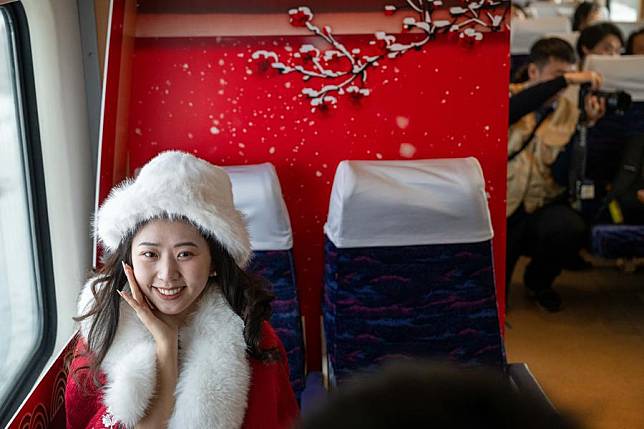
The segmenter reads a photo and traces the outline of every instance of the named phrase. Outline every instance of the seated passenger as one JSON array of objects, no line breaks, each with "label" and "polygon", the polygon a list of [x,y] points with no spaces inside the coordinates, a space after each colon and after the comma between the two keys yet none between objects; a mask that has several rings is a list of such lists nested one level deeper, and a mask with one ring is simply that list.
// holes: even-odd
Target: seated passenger
[{"label": "seated passenger", "polygon": [[625,55],[644,55],[644,28],[642,28],[636,31],[635,31],[630,35],[626,44]]},{"label": "seated passenger", "polygon": [[607,55],[620,56],[624,43],[623,36],[620,29],[612,23],[605,22],[592,25],[582,30],[577,41],[576,49],[580,60],[580,65],[583,65],[585,57],[590,54],[597,55]]},{"label": "seated passenger", "polygon": [[[644,142],[644,134],[641,123],[641,109],[628,109],[626,114],[611,112],[603,118],[598,126],[589,134],[586,149],[586,178],[593,182],[595,199],[584,208],[584,215],[589,223],[621,223],[640,224],[644,223],[641,205],[638,198],[638,191],[643,186],[641,177],[637,180],[630,177],[638,175],[642,168],[642,146]],[[589,54],[604,56],[619,56],[623,42],[622,34],[618,27],[610,23],[602,23],[591,26],[581,32],[578,42],[577,49],[582,59]],[[644,28],[630,35],[627,47],[629,53],[634,54],[636,49],[644,55]],[[616,204],[622,206],[620,214],[617,208]],[[610,202],[615,201],[611,207]]]},{"label": "seated passenger", "polygon": [[525,20],[529,18],[529,15],[527,11],[520,5],[513,2],[511,5],[511,19],[514,20]]},{"label": "seated passenger", "polygon": [[230,181],[224,170],[186,153],[165,151],[142,168],[136,180],[128,180],[114,189],[98,211],[96,221],[98,236],[106,252],[104,265],[82,290],[79,305],[80,334],[65,393],[67,428],[240,428],[289,428],[297,414],[297,404],[289,383],[285,350],[269,323],[271,297],[258,282],[243,271],[251,255],[250,241],[241,214],[234,207]]},{"label": "seated passenger", "polygon": [[577,6],[572,18],[572,31],[580,31],[603,18],[602,9],[601,5],[599,3],[595,2],[584,1]]},{"label": "seated passenger", "polygon": [[[559,311],[561,304],[560,296],[552,289],[552,284],[564,266],[575,260],[585,240],[586,227],[583,218],[568,205],[565,186],[556,182],[551,168],[575,132],[579,116],[577,103],[561,95],[561,91],[569,84],[590,83],[594,89],[601,85],[602,77],[595,72],[575,72],[576,59],[572,46],[562,39],[548,38],[536,42],[531,50],[527,72],[528,78],[527,82],[511,85],[510,114],[510,125],[508,147],[509,158],[507,184],[507,264],[506,279],[509,286],[516,262],[521,255],[528,255],[533,258],[526,268],[524,279],[524,286],[534,294],[539,304],[549,311]],[[605,103],[590,94],[585,101],[589,125],[601,117],[605,110]]]}]

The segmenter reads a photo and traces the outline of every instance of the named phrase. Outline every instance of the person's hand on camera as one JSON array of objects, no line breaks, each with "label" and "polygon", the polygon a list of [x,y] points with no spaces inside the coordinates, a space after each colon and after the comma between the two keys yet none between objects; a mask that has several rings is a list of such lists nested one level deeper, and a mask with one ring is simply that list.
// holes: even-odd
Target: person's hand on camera
[{"label": "person's hand on camera", "polygon": [[585,107],[587,122],[587,126],[592,126],[602,117],[603,117],[606,111],[606,102],[605,98],[595,96],[597,95],[589,94],[585,96]]},{"label": "person's hand on camera", "polygon": [[579,84],[590,83],[592,90],[596,90],[600,88],[603,82],[603,76],[597,72],[591,71],[578,71],[574,72],[569,72],[564,74],[565,79],[568,84]]}]

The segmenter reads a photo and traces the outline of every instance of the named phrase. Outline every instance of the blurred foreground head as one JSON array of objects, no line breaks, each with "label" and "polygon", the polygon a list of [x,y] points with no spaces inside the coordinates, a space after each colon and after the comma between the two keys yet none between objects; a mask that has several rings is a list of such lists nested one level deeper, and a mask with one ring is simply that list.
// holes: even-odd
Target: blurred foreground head
[{"label": "blurred foreground head", "polygon": [[500,372],[481,369],[465,369],[423,362],[405,362],[390,367],[377,374],[361,377],[340,387],[322,407],[308,414],[296,429],[351,429],[430,428],[434,429],[489,428],[499,429],[524,428],[572,429],[577,427],[560,416],[544,410],[538,402],[519,393]]}]

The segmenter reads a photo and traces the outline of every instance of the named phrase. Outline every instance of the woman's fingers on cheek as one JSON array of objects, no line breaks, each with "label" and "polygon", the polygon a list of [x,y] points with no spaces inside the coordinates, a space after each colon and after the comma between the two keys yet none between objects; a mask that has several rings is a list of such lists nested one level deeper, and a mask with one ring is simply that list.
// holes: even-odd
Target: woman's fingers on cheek
[{"label": "woman's fingers on cheek", "polygon": [[128,304],[136,313],[141,320],[144,321],[148,318],[151,313],[151,308],[147,305],[146,301],[142,304],[136,301],[131,295],[126,292],[121,291],[117,291],[119,294]]},{"label": "woman's fingers on cheek", "polygon": [[133,298],[127,294],[127,292],[117,290],[117,292],[126,303],[135,310],[137,310],[137,304]]},{"label": "woman's fingers on cheek", "polygon": [[126,262],[122,261],[123,268],[129,283],[133,298],[139,303],[142,303],[141,294],[138,285],[134,276],[133,269]]},{"label": "woman's fingers on cheek", "polygon": [[124,273],[125,274],[129,284],[130,284],[130,288],[132,291],[132,282],[131,273],[129,265],[122,261],[122,265]]}]

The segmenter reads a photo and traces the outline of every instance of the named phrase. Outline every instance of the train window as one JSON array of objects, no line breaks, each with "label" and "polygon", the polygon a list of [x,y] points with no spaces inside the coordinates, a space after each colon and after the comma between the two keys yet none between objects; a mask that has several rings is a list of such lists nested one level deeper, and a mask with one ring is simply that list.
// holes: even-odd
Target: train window
[{"label": "train window", "polygon": [[42,257],[49,245],[42,165],[39,142],[28,34],[24,12],[18,2],[0,7],[0,297],[0,396],[0,427],[6,421],[24,398],[42,369],[52,350],[55,315],[52,311],[53,289],[43,287],[51,273],[50,257]]},{"label": "train window", "polygon": [[609,3],[610,7],[611,20],[621,22],[630,22],[637,21],[639,10],[639,6],[640,0],[613,0]]}]

